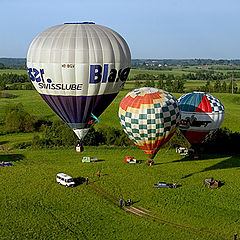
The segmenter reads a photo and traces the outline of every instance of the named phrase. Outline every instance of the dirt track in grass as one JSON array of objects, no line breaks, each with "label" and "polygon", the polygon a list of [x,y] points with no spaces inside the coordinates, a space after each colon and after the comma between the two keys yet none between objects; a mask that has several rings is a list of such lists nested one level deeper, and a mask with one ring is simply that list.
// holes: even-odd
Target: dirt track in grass
[{"label": "dirt track in grass", "polygon": [[[218,239],[226,239],[225,237],[221,236],[219,237],[219,235],[209,231],[208,230],[195,227],[183,224],[170,221],[161,218],[157,216],[155,216],[150,213],[151,211],[141,207],[127,206],[123,206],[122,209],[123,210],[127,212],[131,213],[139,217],[141,217],[151,219],[160,223],[163,224],[172,225],[170,226],[176,227],[183,230],[188,230],[196,232],[198,234],[202,234],[203,232],[210,237],[218,237]],[[119,199],[116,197],[110,194],[105,190],[99,186],[93,183],[90,183],[89,186],[90,187],[100,195],[104,198],[109,201],[113,204],[117,206],[119,206]]]}]

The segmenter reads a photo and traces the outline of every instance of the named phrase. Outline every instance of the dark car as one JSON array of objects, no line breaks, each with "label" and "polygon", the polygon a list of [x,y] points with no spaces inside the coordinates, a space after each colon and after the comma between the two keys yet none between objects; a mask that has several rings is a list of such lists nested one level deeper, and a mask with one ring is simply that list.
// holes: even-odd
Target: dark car
[{"label": "dark car", "polygon": [[157,188],[176,188],[176,184],[175,183],[173,184],[168,184],[165,182],[159,182],[156,184],[154,184],[154,187]]}]

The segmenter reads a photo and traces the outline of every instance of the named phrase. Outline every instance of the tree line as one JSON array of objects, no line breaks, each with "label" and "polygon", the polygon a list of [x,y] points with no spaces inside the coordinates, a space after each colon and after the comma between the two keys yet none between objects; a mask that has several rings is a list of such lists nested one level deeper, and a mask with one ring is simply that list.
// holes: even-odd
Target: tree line
[{"label": "tree line", "polygon": [[[232,80],[235,78],[240,78],[240,72],[227,72],[226,74],[220,73],[216,73],[209,71],[200,71],[202,72],[191,73],[179,75],[169,74],[165,74],[163,73],[156,75],[146,73],[142,74],[137,74],[129,79],[135,81],[135,88],[144,87],[142,86],[159,88],[170,92],[174,92],[181,93],[185,92],[185,84],[187,80],[206,80],[205,86],[198,87],[192,90],[209,92],[240,93],[236,83]],[[0,90],[30,90],[34,89],[29,77],[27,74],[22,74],[4,73],[0,75]],[[224,80],[231,79],[229,84]]]},{"label": "tree line", "polygon": [[135,83],[134,88],[149,87],[153,87],[166,90],[166,91],[170,92],[183,93],[184,91],[184,87],[185,81],[180,79],[174,80],[169,79],[165,80],[160,79],[158,80],[152,80],[140,81],[136,80]]},{"label": "tree line", "polygon": [[206,81],[205,85],[197,88],[196,90],[200,91],[209,92],[226,93],[240,93],[236,83],[232,79],[227,85],[226,81],[222,81],[218,80],[214,81],[208,81],[210,80]]},{"label": "tree line", "polygon": [[0,74],[0,90],[29,90],[34,89],[34,88],[30,80],[29,75],[25,74],[20,74],[6,73],[2,73],[4,74]]},{"label": "tree line", "polygon": [[184,73],[180,75],[169,74],[161,73],[157,75],[155,75],[147,73],[143,73],[137,74],[131,77],[129,80],[160,80],[158,79],[167,80],[169,79],[174,80],[204,80],[208,81],[223,80],[227,80],[233,78],[240,78],[240,72],[238,71],[222,73],[224,72],[216,72],[212,70],[200,70],[202,71],[196,70],[190,70],[192,71],[188,73]]},{"label": "tree line", "polygon": [[[154,87],[165,90],[171,92],[181,93],[185,92],[185,84],[187,80],[200,80],[199,75],[191,74],[193,73],[179,75],[167,74],[160,74],[156,76],[152,74],[144,73],[146,74],[138,74],[132,77],[131,80],[134,80],[135,84],[134,83],[134,88],[147,87]],[[227,93],[240,93],[236,83],[233,78],[229,78],[231,79],[228,84],[225,80],[226,76],[230,77],[230,75],[219,74],[217,78],[209,77],[211,75],[201,75],[205,77],[205,85],[193,88],[191,91],[197,91]],[[235,76],[240,75],[240,73],[236,73]]]}]

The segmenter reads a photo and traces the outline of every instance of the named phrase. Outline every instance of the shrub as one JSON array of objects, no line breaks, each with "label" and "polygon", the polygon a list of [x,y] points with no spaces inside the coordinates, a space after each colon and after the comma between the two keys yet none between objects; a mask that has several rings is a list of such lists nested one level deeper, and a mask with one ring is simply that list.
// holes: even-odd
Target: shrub
[{"label": "shrub", "polygon": [[202,144],[203,149],[204,147],[204,152],[209,153],[215,153],[234,154],[240,154],[239,144],[240,140],[240,133],[236,132],[233,132],[227,128],[222,128],[218,130],[217,131],[212,138],[207,141],[206,143]]},{"label": "shrub", "polygon": [[190,144],[187,140],[183,135],[179,129],[177,129],[175,133],[172,137],[163,147],[174,148],[177,146],[181,146],[183,147],[190,148]]},{"label": "shrub", "polygon": [[21,103],[13,106],[7,106],[9,107],[5,109],[5,120],[4,118],[5,125],[7,132],[32,132],[34,129],[34,123],[32,118],[29,113],[27,113],[24,109],[22,104]]},{"label": "shrub", "polygon": [[32,145],[31,142],[20,142],[22,143],[18,143],[14,144],[13,148],[21,149],[25,149]]},{"label": "shrub", "polygon": [[11,99],[16,98],[16,95],[11,94],[6,92],[0,92],[0,98],[6,98]]}]

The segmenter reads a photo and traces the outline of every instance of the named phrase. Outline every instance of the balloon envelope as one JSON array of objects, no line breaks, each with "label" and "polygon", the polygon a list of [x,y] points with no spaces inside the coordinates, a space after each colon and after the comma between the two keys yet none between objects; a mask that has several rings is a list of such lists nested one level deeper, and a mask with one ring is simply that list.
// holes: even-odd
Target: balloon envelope
[{"label": "balloon envelope", "polygon": [[148,87],[144,88],[136,89],[126,95],[122,100],[120,104],[119,111],[119,118],[123,129],[130,139],[132,141],[139,147],[152,159],[153,159],[156,154],[159,150],[161,146],[169,140],[174,133],[179,123],[180,119],[180,113],[177,100],[169,93],[163,90],[154,88],[149,88]]},{"label": "balloon envelope", "polygon": [[180,123],[179,128],[184,135],[191,144],[200,143],[204,142],[207,138],[211,136],[221,125],[224,119],[225,112],[223,104],[215,97],[209,94],[201,92],[192,92],[182,96],[178,99],[179,105],[181,112],[181,119]]},{"label": "balloon envelope", "polygon": [[41,96],[53,110],[77,135],[80,139],[84,137],[88,130],[88,123],[91,118],[92,112],[97,118],[112,101],[122,88],[126,80],[130,70],[130,64],[131,58],[128,46],[124,39],[116,32],[106,27],[99,25],[85,22],[85,23],[73,23],[64,24],[52,27],[42,32],[34,39],[29,48],[27,56],[27,62],[28,72],[34,86]]}]

